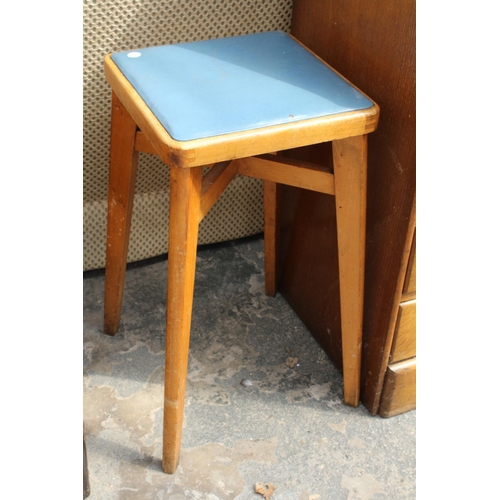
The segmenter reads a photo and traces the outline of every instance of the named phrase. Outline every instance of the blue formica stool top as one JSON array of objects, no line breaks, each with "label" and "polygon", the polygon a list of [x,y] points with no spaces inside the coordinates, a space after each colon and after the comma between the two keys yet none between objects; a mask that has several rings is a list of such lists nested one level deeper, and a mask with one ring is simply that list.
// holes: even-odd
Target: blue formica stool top
[{"label": "blue formica stool top", "polygon": [[112,59],[172,138],[178,141],[187,141],[318,117],[370,108],[374,103],[286,33],[275,31],[211,40],[153,47],[130,51],[113,53]]}]

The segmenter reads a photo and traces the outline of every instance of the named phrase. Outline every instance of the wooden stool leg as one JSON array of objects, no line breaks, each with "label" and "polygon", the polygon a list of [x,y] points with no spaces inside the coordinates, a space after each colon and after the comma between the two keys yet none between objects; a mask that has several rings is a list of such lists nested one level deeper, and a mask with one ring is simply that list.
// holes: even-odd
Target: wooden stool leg
[{"label": "wooden stool leg", "polygon": [[134,149],[137,126],[114,92],[112,98],[110,153],[108,201],[105,291],[104,316],[104,334],[115,335],[119,327],[121,313],[127,256],[131,222],[138,158],[138,152]]},{"label": "wooden stool leg", "polygon": [[264,256],[265,278],[265,291],[267,296],[275,297],[277,286],[277,259],[279,231],[279,224],[277,219],[278,213],[278,198],[279,184],[265,180],[263,181],[264,193]]},{"label": "wooden stool leg", "polygon": [[172,167],[170,171],[170,216],[168,262],[167,309],[165,383],[163,450],[162,469],[169,474],[174,474],[179,461],[188,358],[194,285],[198,228],[200,216],[200,202],[202,175],[202,167],[183,169]]},{"label": "wooden stool leg", "polygon": [[367,135],[333,141],[333,149],[337,227],[341,312],[342,349],[344,387],[344,401],[346,405],[357,407],[359,403],[361,364],[365,253],[366,209],[367,157]]}]

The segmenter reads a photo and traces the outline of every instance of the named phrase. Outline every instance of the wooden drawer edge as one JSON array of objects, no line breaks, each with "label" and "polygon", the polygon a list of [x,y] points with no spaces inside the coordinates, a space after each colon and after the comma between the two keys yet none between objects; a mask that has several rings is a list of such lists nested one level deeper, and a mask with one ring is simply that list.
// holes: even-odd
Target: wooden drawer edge
[{"label": "wooden drawer edge", "polygon": [[416,355],[416,300],[411,301],[400,304],[397,323],[393,341],[393,346],[389,363],[394,363],[415,357]]},{"label": "wooden drawer edge", "polygon": [[412,410],[416,408],[416,357],[396,363],[390,364],[387,369],[379,410],[379,416],[386,418],[391,417]]}]

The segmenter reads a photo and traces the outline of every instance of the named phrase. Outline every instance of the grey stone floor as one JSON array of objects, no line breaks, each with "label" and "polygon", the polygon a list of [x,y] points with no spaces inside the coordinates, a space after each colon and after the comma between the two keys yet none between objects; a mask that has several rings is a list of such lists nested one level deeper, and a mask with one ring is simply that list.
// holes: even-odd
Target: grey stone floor
[{"label": "grey stone floor", "polygon": [[[130,265],[127,271],[121,327],[115,338],[102,334],[104,271],[92,271],[84,274],[83,348],[84,352],[84,420],[92,500],[139,499],[171,500],[264,499],[253,490],[256,482],[271,483],[276,486],[271,500],[416,499],[416,410],[388,419],[371,416],[363,406],[354,409],[342,405],[342,377],[280,294],[273,298],[265,297],[263,278],[263,242],[261,236],[199,248],[198,255],[182,449],[179,468],[173,476],[161,472],[161,446],[166,278],[168,260],[161,258]],[[285,363],[290,354],[300,361],[293,369]]]}]

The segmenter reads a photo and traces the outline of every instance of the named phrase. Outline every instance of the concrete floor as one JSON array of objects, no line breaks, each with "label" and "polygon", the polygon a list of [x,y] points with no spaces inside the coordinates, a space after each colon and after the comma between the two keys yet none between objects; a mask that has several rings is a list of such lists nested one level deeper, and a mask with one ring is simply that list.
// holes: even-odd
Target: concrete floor
[{"label": "concrete floor", "polygon": [[[261,236],[199,248],[198,255],[184,425],[180,466],[173,476],[161,472],[161,444],[166,281],[167,261],[164,257],[130,265],[127,272],[121,327],[115,338],[102,334],[104,271],[92,271],[84,274],[84,421],[92,500],[139,499],[170,500],[264,499],[254,489],[256,482],[271,483],[277,487],[270,498],[274,500],[382,500],[416,499],[416,410],[388,419],[373,416],[362,406],[355,409],[342,405],[342,377],[282,296],[265,297],[263,278],[263,242]],[[285,364],[288,357],[298,357],[298,364],[292,369]]]}]

